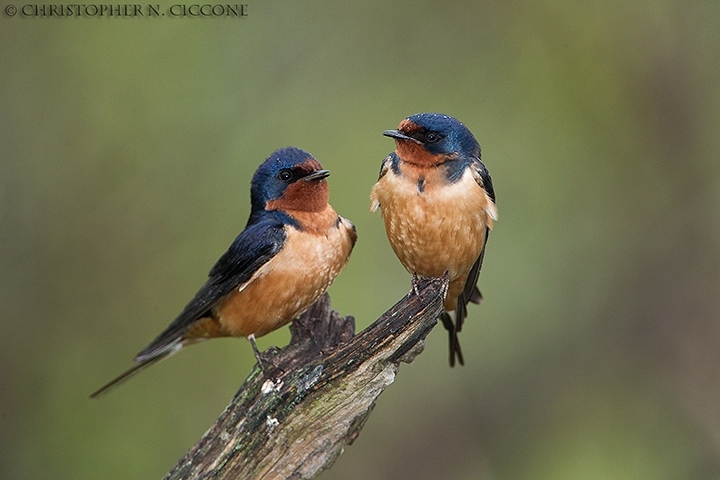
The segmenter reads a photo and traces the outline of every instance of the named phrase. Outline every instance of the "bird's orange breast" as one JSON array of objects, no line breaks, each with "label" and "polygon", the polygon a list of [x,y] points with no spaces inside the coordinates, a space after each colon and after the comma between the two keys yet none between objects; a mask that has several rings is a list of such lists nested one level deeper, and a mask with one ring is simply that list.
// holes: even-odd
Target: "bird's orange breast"
[{"label": "bird's orange breast", "polygon": [[288,225],[285,244],[279,253],[258,270],[251,280],[228,295],[213,310],[214,315],[229,335],[246,337],[252,334],[259,337],[285,325],[312,305],[327,289],[347,263],[354,243],[354,231],[350,222],[338,216],[330,205],[322,212],[298,214],[302,230]]},{"label": "bird's orange breast", "polygon": [[[405,268],[412,273],[433,277],[442,277],[447,270],[451,282],[465,279],[472,266],[479,256],[484,244],[486,228],[492,228],[495,206],[484,190],[478,183],[471,169],[467,169],[459,181],[451,183],[445,179],[438,168],[419,168],[415,166],[403,164],[398,175],[391,168],[374,186],[371,197],[374,208],[380,207],[391,246]],[[418,185],[421,179],[422,188]]]}]

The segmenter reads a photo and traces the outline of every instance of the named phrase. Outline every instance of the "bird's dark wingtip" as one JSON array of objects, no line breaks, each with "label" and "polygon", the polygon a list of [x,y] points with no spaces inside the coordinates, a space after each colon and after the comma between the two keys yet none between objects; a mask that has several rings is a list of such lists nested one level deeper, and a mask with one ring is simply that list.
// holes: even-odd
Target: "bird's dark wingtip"
[{"label": "bird's dark wingtip", "polygon": [[481,304],[481,303],[483,299],[482,294],[478,288],[479,287],[475,286],[468,299],[470,303],[471,302],[475,304]]},{"label": "bird's dark wingtip", "polygon": [[182,336],[178,335],[168,336],[164,332],[160,336],[136,355],[134,359],[135,362],[146,362],[158,357],[165,357],[180,350],[184,345]]}]

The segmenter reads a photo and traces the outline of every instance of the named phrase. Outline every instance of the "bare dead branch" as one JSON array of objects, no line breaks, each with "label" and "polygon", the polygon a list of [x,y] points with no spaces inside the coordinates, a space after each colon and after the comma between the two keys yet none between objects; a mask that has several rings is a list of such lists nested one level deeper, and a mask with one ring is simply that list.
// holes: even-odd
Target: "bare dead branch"
[{"label": "bare dead branch", "polygon": [[266,352],[269,366],[263,373],[257,365],[218,420],[167,475],[164,479],[309,479],[331,466],[347,444],[351,444],[358,435],[381,392],[393,382],[401,361],[409,363],[422,351],[425,337],[436,324],[447,290],[447,281],[442,279],[420,279],[417,295],[412,291],[360,334],[354,336],[354,318],[341,316],[330,308],[330,300],[327,294],[291,325],[291,342],[287,347]]}]

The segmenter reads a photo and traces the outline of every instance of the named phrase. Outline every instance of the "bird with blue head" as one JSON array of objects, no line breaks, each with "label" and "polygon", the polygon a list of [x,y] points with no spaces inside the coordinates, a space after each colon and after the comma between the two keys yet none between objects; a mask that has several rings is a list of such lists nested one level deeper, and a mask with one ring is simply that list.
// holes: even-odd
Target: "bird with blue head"
[{"label": "bird with blue head", "polygon": [[482,299],[477,283],[483,261],[488,235],[497,217],[495,194],[490,174],[481,159],[480,145],[467,127],[452,116],[435,113],[420,113],[404,119],[396,130],[387,130],[382,134],[395,139],[396,149],[386,157],[382,163],[379,179],[371,191],[371,211],[380,208],[391,247],[404,267],[412,274],[414,287],[417,277],[449,277],[449,288],[440,319],[449,333],[449,359],[451,367],[464,361],[458,338],[465,319],[469,302],[479,303]]},{"label": "bird with blue head", "polygon": [[338,215],[328,202],[329,192],[326,178],[329,174],[313,156],[299,148],[287,147],[276,151],[259,166],[251,181],[251,212],[247,225],[209,272],[209,278],[171,324],[135,357],[136,365],[90,395],[95,397],[141,370],[178,351],[184,346],[215,337],[244,337],[250,340],[261,367],[264,363],[253,340],[285,325],[309,308],[328,288],[347,263],[357,238],[353,223]]}]

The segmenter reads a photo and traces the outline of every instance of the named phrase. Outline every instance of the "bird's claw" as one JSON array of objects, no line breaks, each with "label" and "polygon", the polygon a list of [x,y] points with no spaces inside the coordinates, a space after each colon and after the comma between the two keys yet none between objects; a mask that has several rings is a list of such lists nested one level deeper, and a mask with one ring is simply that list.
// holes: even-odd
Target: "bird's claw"
[{"label": "bird's claw", "polygon": [[264,353],[259,351],[255,340],[255,336],[252,334],[247,337],[251,344],[253,349],[254,355],[256,359],[263,376],[275,378],[280,376],[284,371],[277,366],[273,361],[272,356],[273,358],[272,352]]},{"label": "bird's claw", "polygon": [[419,276],[415,273],[413,273],[411,283],[412,287],[412,291],[416,296],[420,297],[419,289],[418,285],[419,281]]}]

